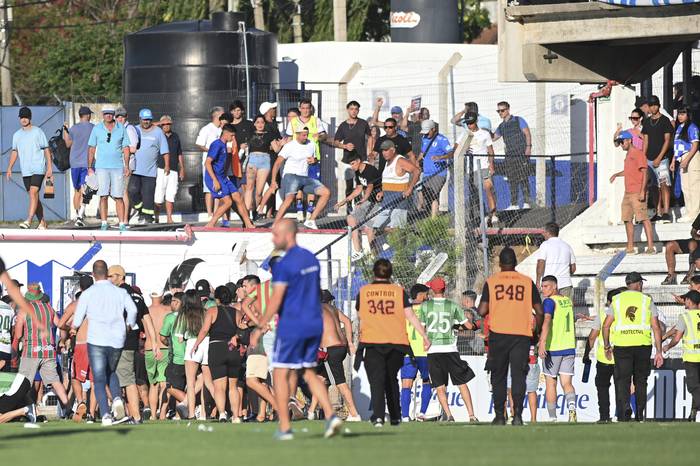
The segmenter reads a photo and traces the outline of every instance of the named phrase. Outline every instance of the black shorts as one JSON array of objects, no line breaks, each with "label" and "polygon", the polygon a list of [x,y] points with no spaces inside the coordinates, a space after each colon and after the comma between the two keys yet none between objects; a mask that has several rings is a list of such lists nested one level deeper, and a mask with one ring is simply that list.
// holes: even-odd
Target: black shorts
[{"label": "black shorts", "polygon": [[428,363],[431,382],[431,386],[435,387],[446,386],[448,382],[448,375],[454,386],[466,384],[476,376],[467,363],[459,357],[459,353],[455,352],[450,353],[440,353],[428,354]]},{"label": "black shorts", "polygon": [[422,189],[424,197],[426,204],[430,204],[434,201],[439,199],[440,192],[445,184],[446,180],[446,173],[442,173],[424,177],[423,182]]},{"label": "black shorts", "polygon": [[136,384],[139,385],[148,385],[148,377],[146,369],[145,358],[145,354],[140,351],[134,351],[134,368]]},{"label": "black shorts", "polygon": [[41,175],[35,174],[36,175],[27,176],[23,177],[24,186],[27,192],[29,192],[31,187],[36,187],[40,189],[43,183],[45,175]]},{"label": "black shorts", "polygon": [[318,373],[329,381],[331,385],[338,385],[346,383],[345,371],[343,363],[347,355],[347,348],[344,346],[327,347],[327,359],[318,366]]},{"label": "black shorts", "polygon": [[228,341],[210,341],[209,346],[208,361],[213,381],[225,377],[238,379],[241,372],[241,358],[239,350],[237,347],[229,349]]},{"label": "black shorts", "polygon": [[9,353],[4,352],[0,351],[0,361],[4,361],[5,362],[4,367],[0,368],[0,372],[10,372],[11,366],[11,354]]},{"label": "black shorts", "polygon": [[167,367],[165,372],[166,380],[166,384],[168,388],[173,388],[184,392],[186,385],[186,380],[185,369],[184,365],[176,364],[170,362]]}]

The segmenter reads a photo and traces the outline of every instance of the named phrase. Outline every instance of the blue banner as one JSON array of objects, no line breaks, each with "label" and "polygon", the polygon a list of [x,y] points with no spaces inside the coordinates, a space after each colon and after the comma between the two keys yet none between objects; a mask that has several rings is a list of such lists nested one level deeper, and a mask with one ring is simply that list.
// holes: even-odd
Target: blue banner
[{"label": "blue banner", "polygon": [[635,6],[642,7],[663,6],[676,5],[691,4],[695,4],[700,3],[700,0],[598,0],[598,1],[614,5],[625,6]]}]

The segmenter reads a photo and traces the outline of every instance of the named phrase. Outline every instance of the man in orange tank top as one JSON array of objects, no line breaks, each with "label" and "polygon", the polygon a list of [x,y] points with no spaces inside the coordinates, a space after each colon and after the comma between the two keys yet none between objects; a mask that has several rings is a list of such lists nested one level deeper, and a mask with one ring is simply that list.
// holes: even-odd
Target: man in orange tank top
[{"label": "man in orange tank top", "polygon": [[370,385],[372,409],[371,421],[375,427],[382,427],[387,406],[389,412],[391,425],[398,425],[401,421],[398,373],[403,364],[404,354],[412,355],[406,330],[406,321],[410,322],[422,337],[425,351],[430,347],[430,342],[423,326],[413,311],[409,296],[401,286],[390,281],[393,271],[391,262],[386,259],[378,259],[373,266],[374,282],[362,287],[356,299],[356,306],[360,323],[360,334],[355,367],[358,371],[360,363],[364,360],[368,380]]},{"label": "man in orange tank top", "polygon": [[532,322],[532,312],[534,308],[537,328],[541,327],[543,319],[543,311],[540,297],[536,285],[530,278],[515,271],[517,263],[515,252],[509,247],[505,247],[499,255],[499,263],[501,271],[488,278],[484,286],[479,307],[480,316],[489,316],[489,343],[488,364],[490,368],[495,417],[492,423],[498,425],[505,425],[504,407],[506,400],[508,370],[510,365],[512,379],[511,388],[514,408],[513,425],[523,425],[522,416],[523,402],[525,394],[530,344],[533,335]]}]

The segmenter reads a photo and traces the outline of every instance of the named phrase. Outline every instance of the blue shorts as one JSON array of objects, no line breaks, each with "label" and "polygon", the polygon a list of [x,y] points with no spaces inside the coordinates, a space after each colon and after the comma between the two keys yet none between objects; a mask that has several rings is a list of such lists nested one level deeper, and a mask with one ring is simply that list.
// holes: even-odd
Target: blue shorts
[{"label": "blue shorts", "polygon": [[306,194],[318,194],[317,191],[325,186],[320,181],[309,176],[303,176],[292,174],[285,174],[282,179],[282,190],[285,196],[294,195],[301,190]]},{"label": "blue shorts", "polygon": [[83,167],[79,168],[71,168],[71,179],[73,187],[76,191],[80,190],[85,183],[86,178],[88,173],[88,169]]},{"label": "blue shorts", "polygon": [[308,176],[316,180],[320,181],[321,177],[320,168],[320,164],[317,160],[317,162],[308,166]]},{"label": "blue shorts", "polygon": [[321,334],[309,337],[282,336],[278,333],[275,341],[271,366],[274,368],[286,368],[295,369],[317,367],[318,352],[321,341]]},{"label": "blue shorts", "polygon": [[209,190],[211,194],[214,199],[220,199],[231,195],[238,192],[238,188],[236,186],[229,178],[225,176],[220,178],[220,182],[221,188],[218,192],[214,190],[213,182],[208,173],[206,173],[205,178],[205,184]]},{"label": "blue shorts", "polygon": [[415,362],[410,359],[407,355],[404,359],[404,363],[400,371],[401,379],[406,379],[415,380],[417,376],[418,372],[420,372],[422,380],[425,381],[429,380],[429,375],[428,360],[427,356],[415,357]]},{"label": "blue shorts", "polygon": [[98,180],[98,196],[102,197],[111,196],[112,198],[119,199],[123,198],[125,181],[124,180],[124,170],[120,168],[111,169],[101,168],[95,169]]},{"label": "blue shorts", "polygon": [[268,153],[258,152],[253,152],[249,154],[248,159],[247,165],[256,169],[257,170],[270,170],[271,168],[270,156]]}]

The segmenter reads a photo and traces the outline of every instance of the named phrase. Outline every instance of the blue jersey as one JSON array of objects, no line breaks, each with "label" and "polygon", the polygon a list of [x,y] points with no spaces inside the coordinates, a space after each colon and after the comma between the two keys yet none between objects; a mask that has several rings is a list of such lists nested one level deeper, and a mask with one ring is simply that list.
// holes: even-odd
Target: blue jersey
[{"label": "blue jersey", "polygon": [[[227,171],[228,154],[226,144],[221,139],[217,139],[211,143],[206,157],[212,159],[212,168],[219,181],[226,177]],[[208,177],[208,171],[205,171],[205,177]]]},{"label": "blue jersey", "polygon": [[683,125],[679,125],[676,130],[674,144],[674,156],[676,160],[680,159],[685,154],[690,151],[694,142],[698,142],[700,139],[698,126],[693,123],[686,123],[688,126],[687,138],[688,142],[680,138],[681,132],[683,128]]},{"label": "blue jersey", "polygon": [[282,259],[278,261],[273,270],[272,280],[273,285],[282,284],[286,285],[286,291],[279,312],[279,320],[277,328],[277,336],[309,337],[322,334],[323,328],[322,313],[320,294],[320,265],[314,254],[309,251],[298,246],[294,247],[287,251]]},{"label": "blue jersey", "polygon": [[448,164],[450,160],[443,160],[433,161],[432,156],[441,156],[453,151],[454,150],[448,139],[443,134],[438,134],[430,145],[431,138],[423,135],[422,140],[421,151],[424,155],[423,164],[423,172],[425,176],[433,175],[438,173],[442,176],[447,176],[447,172],[445,168]]}]

